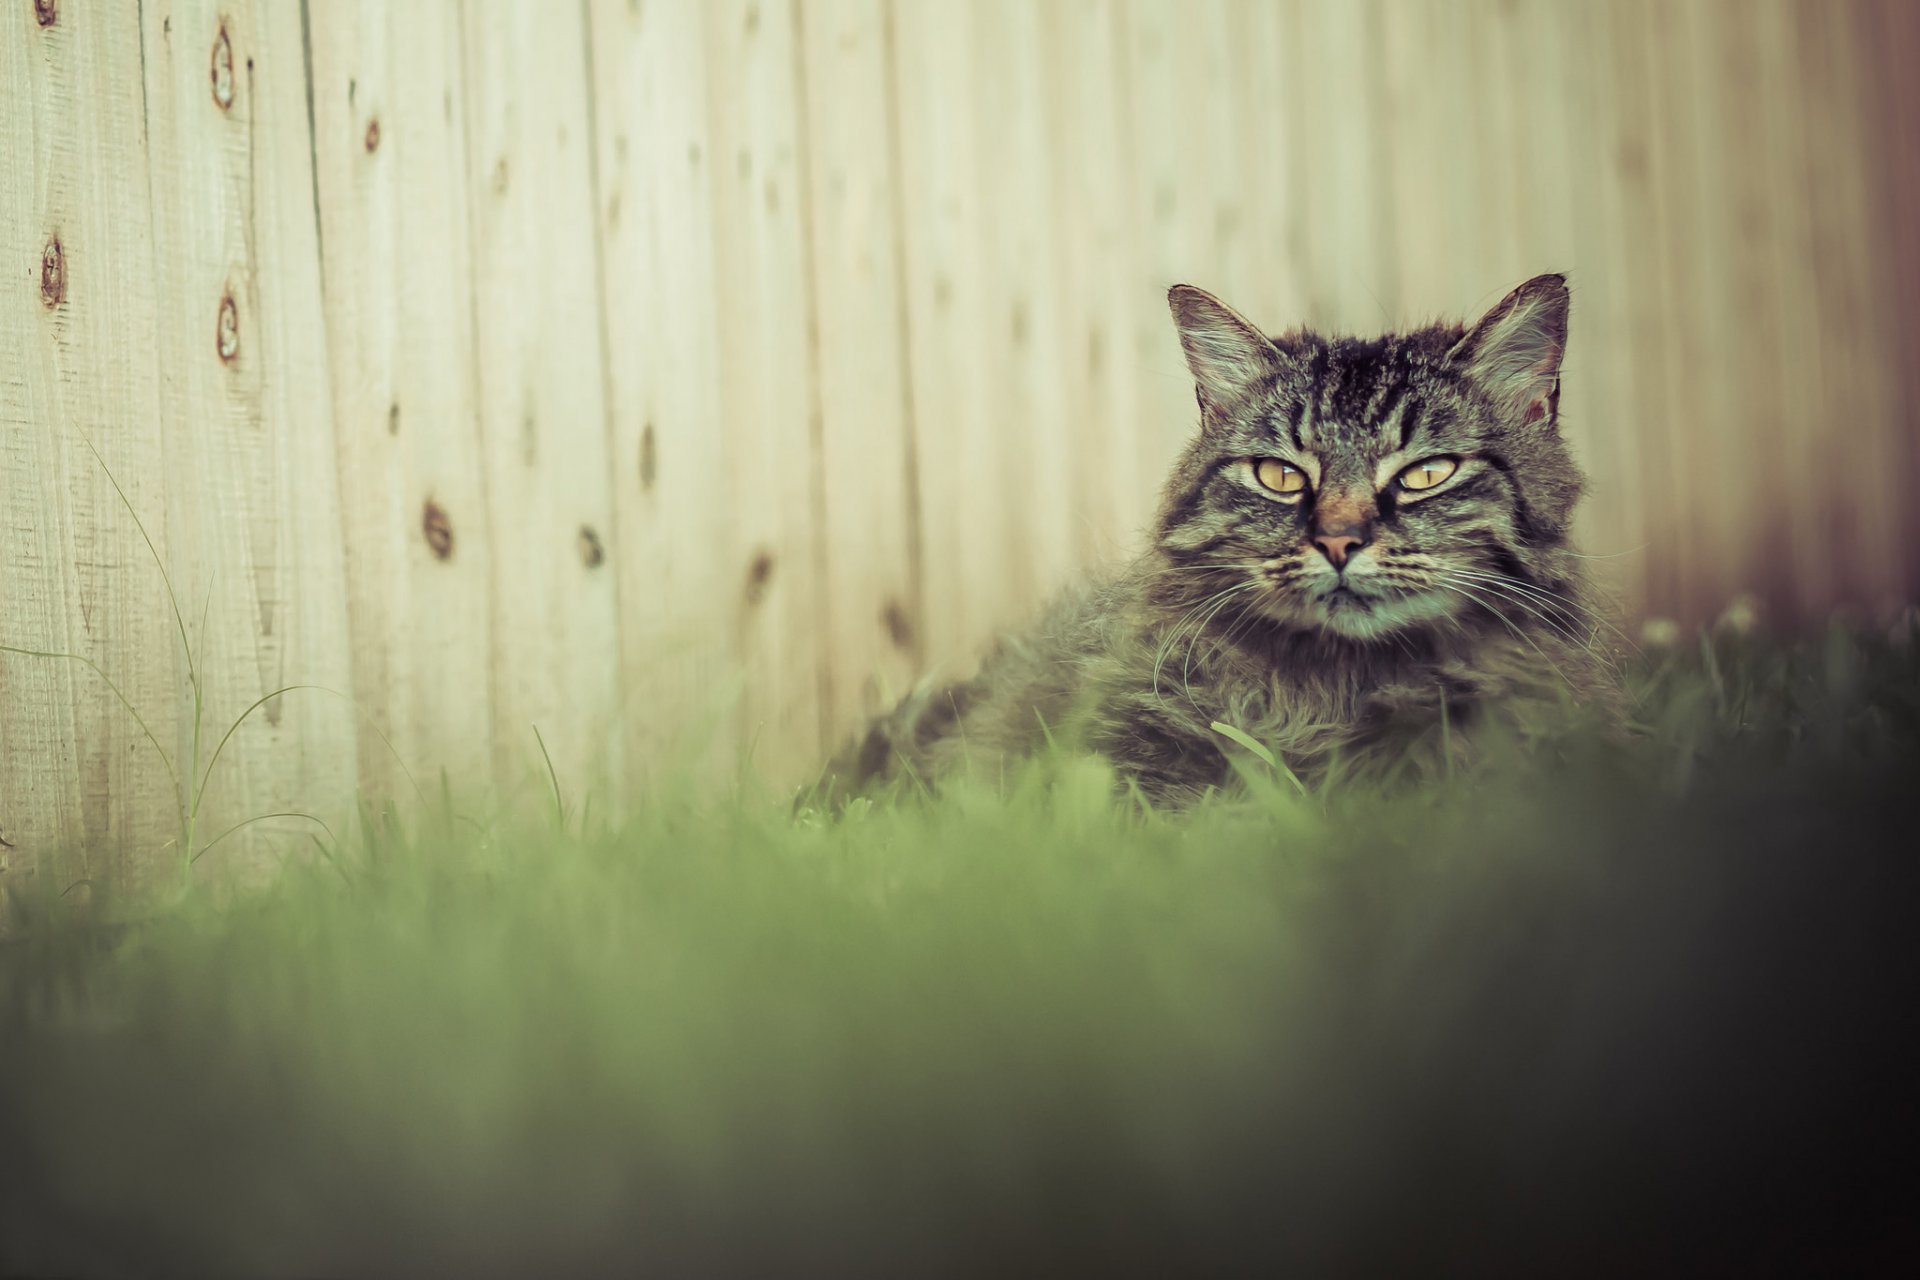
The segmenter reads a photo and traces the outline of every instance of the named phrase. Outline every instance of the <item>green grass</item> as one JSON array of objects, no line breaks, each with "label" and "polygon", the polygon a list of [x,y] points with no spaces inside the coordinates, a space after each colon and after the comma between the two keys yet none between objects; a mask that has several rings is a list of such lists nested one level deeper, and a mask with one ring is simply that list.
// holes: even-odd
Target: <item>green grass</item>
[{"label": "green grass", "polygon": [[1644,734],[1629,744],[1549,732],[1469,773],[1385,791],[1305,788],[1289,776],[1175,818],[1120,802],[1099,764],[1057,756],[1008,785],[795,816],[776,798],[661,804],[615,830],[568,813],[555,778],[551,820],[482,828],[424,802],[366,823],[328,857],[294,862],[274,886],[222,907],[193,894],[142,924],[102,929],[49,892],[14,904],[23,926],[0,949],[0,1272],[510,1274],[1050,1270],[1219,1271],[1286,1260],[1305,1273],[1438,1268],[1558,1275],[1812,1255],[1873,1262],[1905,1232],[1903,1102],[1915,872],[1906,848],[1920,760],[1920,660],[1906,644],[1838,630],[1799,646],[1724,636],[1639,664]]}]

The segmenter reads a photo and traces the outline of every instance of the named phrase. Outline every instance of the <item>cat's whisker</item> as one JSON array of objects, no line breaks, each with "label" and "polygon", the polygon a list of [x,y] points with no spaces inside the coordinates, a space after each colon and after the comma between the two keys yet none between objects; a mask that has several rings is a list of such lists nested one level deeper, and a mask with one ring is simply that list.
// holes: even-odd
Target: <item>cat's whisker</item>
[{"label": "cat's whisker", "polygon": [[1516,605],[1552,633],[1575,647],[1588,651],[1598,658],[1602,656],[1563,619],[1545,609],[1552,607],[1530,599],[1510,582],[1459,578],[1461,582],[1472,581],[1479,589]]},{"label": "cat's whisker", "polygon": [[1447,588],[1457,592],[1492,614],[1518,638],[1525,643],[1553,669],[1564,683],[1567,679],[1566,674],[1525,630],[1514,622],[1492,601],[1476,593],[1461,580],[1455,579],[1446,584]]},{"label": "cat's whisker", "polygon": [[1210,595],[1188,610],[1176,621],[1163,638],[1156,652],[1152,673],[1152,693],[1156,701],[1165,706],[1164,700],[1160,692],[1160,676],[1166,660],[1170,655],[1188,621],[1196,617],[1211,605],[1239,591],[1259,585],[1258,580],[1246,580]]},{"label": "cat's whisker", "polygon": [[[1182,676],[1182,689],[1190,704],[1195,699],[1191,685],[1191,667],[1195,645],[1222,610],[1228,606],[1239,589],[1224,594],[1220,601],[1195,627],[1183,661]],[[1259,583],[1249,582],[1244,587],[1254,587]]]},{"label": "cat's whisker", "polygon": [[1480,574],[1455,573],[1461,580],[1474,582],[1485,589],[1499,594],[1519,604],[1546,626],[1572,643],[1583,644],[1575,629],[1583,620],[1550,597],[1533,592],[1515,580]]},{"label": "cat's whisker", "polygon": [[1585,606],[1561,593],[1535,583],[1526,582],[1508,575],[1493,574],[1482,571],[1455,568],[1449,571],[1484,580],[1492,580],[1546,602],[1567,616],[1577,625],[1584,624],[1594,631],[1604,628],[1612,633],[1631,650],[1638,651],[1638,645],[1633,639],[1599,612]]}]

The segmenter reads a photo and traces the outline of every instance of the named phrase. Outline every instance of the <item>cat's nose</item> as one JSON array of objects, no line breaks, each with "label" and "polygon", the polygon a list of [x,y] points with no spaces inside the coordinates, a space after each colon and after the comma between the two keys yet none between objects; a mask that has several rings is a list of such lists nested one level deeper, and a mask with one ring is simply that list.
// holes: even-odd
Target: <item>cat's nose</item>
[{"label": "cat's nose", "polygon": [[1349,558],[1370,542],[1364,525],[1332,532],[1316,533],[1312,538],[1313,543],[1318,547],[1336,569],[1343,568]]}]

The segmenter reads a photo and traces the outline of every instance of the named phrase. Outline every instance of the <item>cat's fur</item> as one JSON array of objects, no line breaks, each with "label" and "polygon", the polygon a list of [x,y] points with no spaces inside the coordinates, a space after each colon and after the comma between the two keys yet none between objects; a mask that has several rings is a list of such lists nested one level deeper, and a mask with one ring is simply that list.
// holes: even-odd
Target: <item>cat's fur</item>
[{"label": "cat's fur", "polygon": [[[1070,590],[1030,632],[1004,641],[971,681],[917,691],[828,768],[835,792],[910,774],[928,785],[962,767],[993,770],[1053,737],[1104,754],[1153,801],[1180,805],[1232,780],[1235,743],[1212,726],[1223,722],[1275,750],[1298,775],[1391,769],[1417,744],[1443,741],[1456,752],[1487,722],[1536,723],[1542,711],[1610,705],[1615,695],[1603,635],[1567,532],[1582,480],[1561,436],[1557,403],[1570,300],[1563,277],[1545,274],[1520,285],[1472,328],[1444,324],[1370,340],[1297,332],[1270,338],[1206,292],[1179,285],[1168,296],[1200,404],[1199,429],[1167,481],[1150,552],[1117,576]],[[1411,463],[1451,458],[1457,469],[1431,491],[1409,492],[1397,479]],[[1310,483],[1294,495],[1263,486],[1254,468],[1264,458],[1296,466]]]}]

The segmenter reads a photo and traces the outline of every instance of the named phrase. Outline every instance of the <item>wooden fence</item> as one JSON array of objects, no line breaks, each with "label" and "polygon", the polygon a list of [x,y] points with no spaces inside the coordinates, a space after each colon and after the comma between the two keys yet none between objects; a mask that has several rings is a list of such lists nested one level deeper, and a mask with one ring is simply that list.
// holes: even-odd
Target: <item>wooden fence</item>
[{"label": "wooden fence", "polygon": [[[1161,472],[1193,415],[1162,292],[1179,279],[1207,285],[1275,329],[1303,321],[1358,330],[1479,309],[1527,274],[1568,269],[1577,291],[1564,411],[1593,482],[1584,531],[1632,611],[1698,622],[1744,591],[1786,622],[1911,596],[1920,557],[1920,440],[1909,373],[1916,352],[1920,5],[1809,0],[1236,3],[1139,0],[584,0],[3,0],[0,25],[0,645],[84,654],[114,683],[73,662],[0,656],[0,871],[24,877],[58,848],[84,850],[60,876],[137,884],[172,868],[181,790],[147,740],[191,757],[199,682],[202,761],[236,715],[283,684],[325,685],[272,698],[229,743],[203,799],[201,837],[282,809],[332,814],[416,780],[529,786],[543,738],[570,799],[615,807],[650,780],[725,776],[744,752],[768,779],[804,777],[827,743],[922,670],[959,668],[1066,577],[1135,547]],[[252,865],[293,843],[294,819],[238,833],[217,860]]]}]

